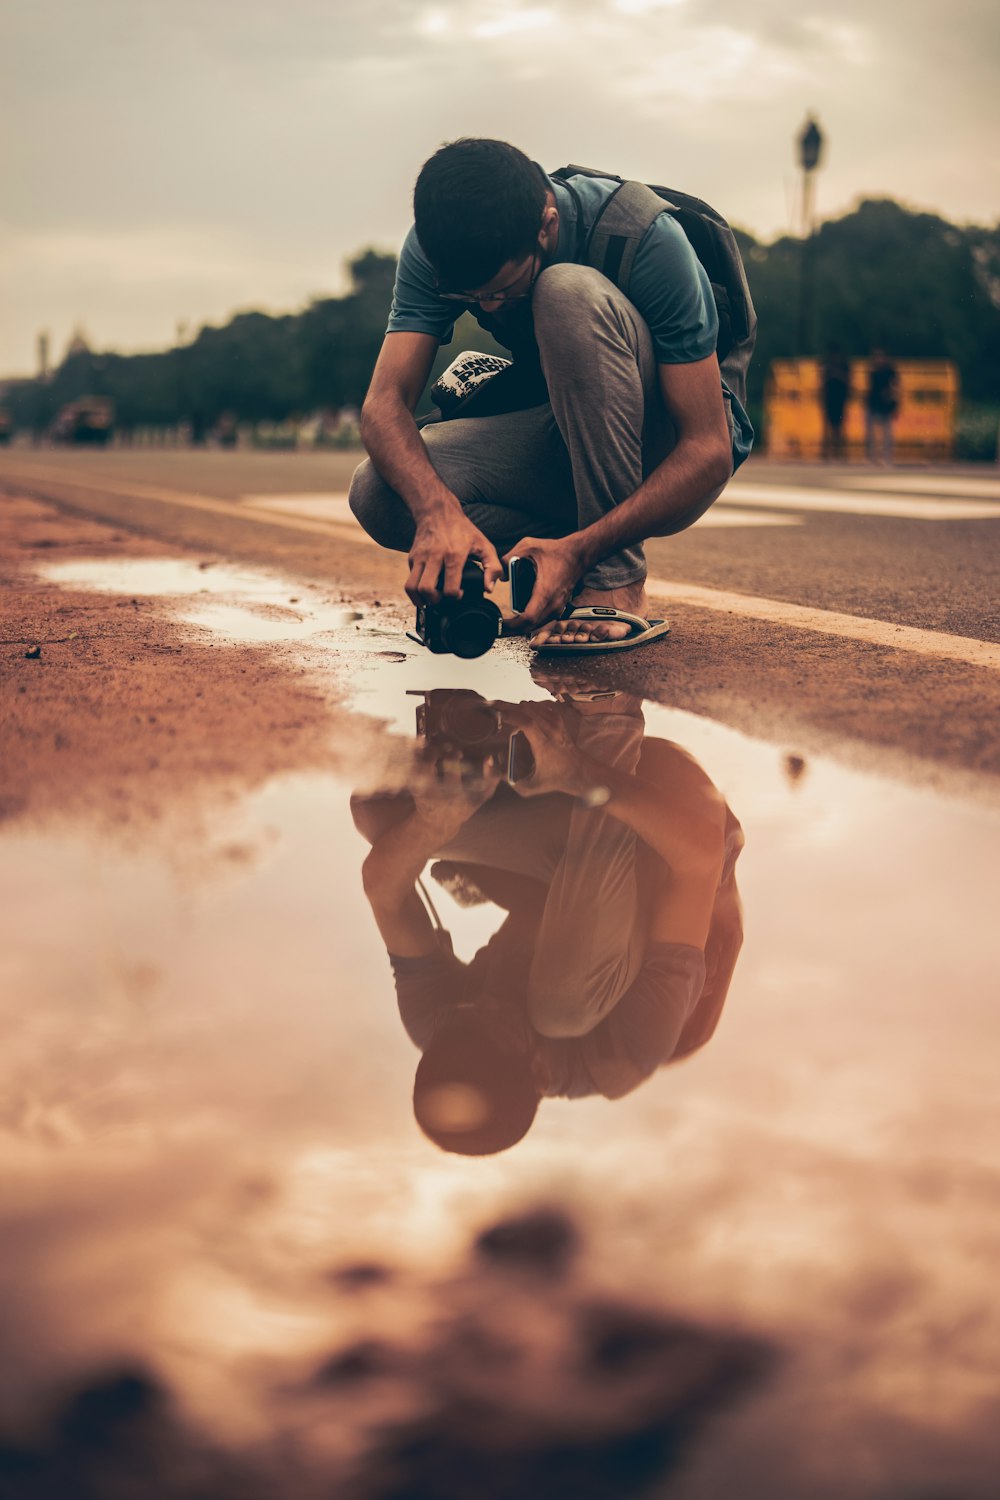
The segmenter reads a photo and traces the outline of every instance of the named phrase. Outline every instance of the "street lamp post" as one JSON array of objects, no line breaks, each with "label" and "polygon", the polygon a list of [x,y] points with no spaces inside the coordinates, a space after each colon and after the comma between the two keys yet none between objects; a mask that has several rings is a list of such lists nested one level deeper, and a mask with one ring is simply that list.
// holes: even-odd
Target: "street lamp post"
[{"label": "street lamp post", "polygon": [[809,307],[812,284],[813,235],[814,231],[813,213],[814,173],[821,160],[824,138],[816,121],[810,116],[797,140],[799,163],[803,172],[801,205],[799,306],[797,347],[800,358],[808,354],[810,326]]}]

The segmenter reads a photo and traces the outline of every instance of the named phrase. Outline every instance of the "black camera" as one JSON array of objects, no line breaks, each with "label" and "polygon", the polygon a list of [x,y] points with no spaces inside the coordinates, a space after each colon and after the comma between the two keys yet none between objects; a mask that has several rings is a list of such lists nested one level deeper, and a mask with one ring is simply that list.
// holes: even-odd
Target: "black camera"
[{"label": "black camera", "polygon": [[536,565],[529,559],[513,555],[509,560],[508,569],[511,605],[515,613],[519,614],[526,609],[534,589],[537,577]]},{"label": "black camera", "polygon": [[[499,607],[484,595],[484,573],[481,563],[469,557],[463,568],[461,583],[462,594],[458,599],[442,597],[438,603],[417,605],[414,638],[436,654],[453,654],[461,658],[471,659],[485,654],[502,632],[502,616]],[[443,569],[437,587],[443,590],[444,574]]]},{"label": "black camera", "polygon": [[416,708],[417,734],[426,740],[430,758],[440,771],[457,770],[462,778],[478,776],[485,765],[491,764],[513,785],[534,772],[534,760],[529,742],[522,732],[504,724],[502,705],[489,703],[473,690],[435,689],[414,695],[424,699]]}]

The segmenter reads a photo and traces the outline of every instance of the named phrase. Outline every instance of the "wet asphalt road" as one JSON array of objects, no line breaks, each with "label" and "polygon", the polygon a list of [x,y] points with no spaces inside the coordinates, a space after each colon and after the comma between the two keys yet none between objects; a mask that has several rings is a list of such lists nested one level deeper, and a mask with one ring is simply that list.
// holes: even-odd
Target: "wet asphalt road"
[{"label": "wet asphalt road", "polygon": [[[564,681],[512,640],[471,664],[394,647],[407,619],[398,561],[358,538],[337,497],[351,461],[176,455],[0,456],[0,523],[14,557],[0,690],[5,796],[0,801],[0,1008],[4,1002],[5,1348],[13,1375],[0,1410],[2,1464],[20,1499],[90,1494],[285,1496],[292,1471],[298,1499],[423,1493],[625,1497],[634,1454],[644,1494],[844,1500],[988,1496],[998,1468],[991,1268],[997,1261],[995,874],[999,811],[906,784],[996,797],[997,646],[929,626],[914,612],[920,547],[986,592],[996,525],[988,475],[905,475],[908,494],[865,482],[831,494],[825,474],[755,471],[694,535],[650,549],[656,587],[675,628],[665,643],[620,657],[558,663]],[[381,810],[416,791],[435,844],[461,807],[426,730],[415,738],[417,704],[440,686],[478,691],[523,717],[525,698],[592,746],[647,756],[635,872],[643,896],[604,926],[618,943],[646,919],[653,842],[691,828],[690,792],[721,796],[746,837],[737,872],[744,912],[732,996],[677,1069],[667,1057],[634,1089],[613,1073],[609,1097],[542,1099],[527,1139],[485,1161],[438,1151],[414,1117],[417,1059],[375,919],[369,848]],[[573,900],[545,953],[556,982],[590,948],[609,863],[597,798]],[[504,916],[444,859],[427,871],[431,897],[460,959],[486,949]],[[552,833],[541,806],[506,786],[509,833],[469,847],[501,878],[500,846],[548,859]],[[550,701],[589,684],[632,686],[655,702]],[[54,497],[54,509],[4,502],[3,487]],[[852,548],[870,580],[849,612]],[[843,592],[819,596],[813,575],[826,567]],[[879,537],[912,535],[910,552]]]},{"label": "wet asphalt road", "polygon": [[[902,469],[774,465],[751,460],[705,521],[679,537],[651,542],[647,550],[651,576],[668,586],[693,586],[695,594],[669,598],[673,633],[666,644],[614,658],[577,658],[566,670],[614,682],[804,751],[819,750],[921,781],[995,796],[1000,763],[996,731],[1000,655],[977,656],[975,642],[1000,643],[1000,473],[994,468]],[[388,618],[405,622],[401,562],[358,536],[342,498],[359,455],[125,450],[104,453],[15,449],[0,454],[0,490],[28,493],[185,547],[354,588],[364,603],[379,598]],[[754,597],[750,613],[734,613],[730,595]]]}]

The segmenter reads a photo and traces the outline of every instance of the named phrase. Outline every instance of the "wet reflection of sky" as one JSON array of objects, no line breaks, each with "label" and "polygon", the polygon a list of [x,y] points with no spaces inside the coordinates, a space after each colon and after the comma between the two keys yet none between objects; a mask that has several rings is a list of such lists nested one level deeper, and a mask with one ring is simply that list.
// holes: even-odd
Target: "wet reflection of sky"
[{"label": "wet reflection of sky", "polygon": [[[371,1253],[434,1271],[482,1218],[529,1199],[567,1202],[588,1226],[599,1284],[652,1298],[683,1314],[752,1329],[794,1350],[793,1367],[698,1462],[685,1495],[717,1495],[735,1463],[771,1476],[774,1494],[871,1494],[869,1464],[903,1479],[961,1478],[976,1495],[994,1443],[982,1414],[995,1393],[998,1132],[994,951],[998,816],[813,760],[793,777],[781,751],[687,714],[646,704],[646,735],[677,741],[700,762],[739,817],[748,840],[739,867],[746,938],[719,1031],[704,1050],[620,1099],[543,1100],[533,1130],[510,1154],[476,1161],[443,1155],[416,1130],[409,1101],[417,1053],[399,1024],[387,959],[359,882],[366,845],[351,823],[348,794],[380,777],[363,765],[349,782],[305,775],[276,780],[216,827],[213,845],[186,862],[124,853],[85,830],[6,836],[0,846],[0,992],[4,997],[4,1320],[13,1357],[0,1381],[7,1411],[59,1376],[129,1352],[149,1359],[208,1427],[239,1441],[274,1420],[274,1389],[359,1327],[357,1307],[330,1295],[329,1268]],[[356,674],[356,706],[412,733],[415,688],[431,686],[442,665],[423,655]],[[516,660],[494,652],[486,666],[449,664],[448,678],[513,700],[547,698]],[[435,900],[460,956],[469,957],[499,923],[495,907],[461,908],[436,889]],[[428,1310],[404,1297],[365,1318],[415,1330]],[[844,1459],[847,1440],[863,1445],[866,1460]]]},{"label": "wet reflection of sky", "polygon": [[47,579],[69,588],[138,595],[175,601],[176,618],[186,624],[201,627],[232,641],[251,643],[304,641],[339,629],[361,617],[356,612],[324,603],[315,585],[297,584],[290,589],[278,578],[255,570],[174,559],[78,560],[53,563],[40,570]]}]

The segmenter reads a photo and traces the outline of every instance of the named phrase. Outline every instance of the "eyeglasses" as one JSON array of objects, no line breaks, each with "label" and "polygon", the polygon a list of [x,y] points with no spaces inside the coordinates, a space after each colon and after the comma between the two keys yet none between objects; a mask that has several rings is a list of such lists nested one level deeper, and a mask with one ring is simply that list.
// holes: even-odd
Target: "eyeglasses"
[{"label": "eyeglasses", "polygon": [[440,299],[468,303],[516,302],[530,297],[540,270],[539,253],[536,249],[531,258],[530,267],[530,278],[526,287],[519,291],[511,291],[523,278],[525,274],[524,269],[508,285],[485,293],[451,292],[438,291],[437,295]]}]

